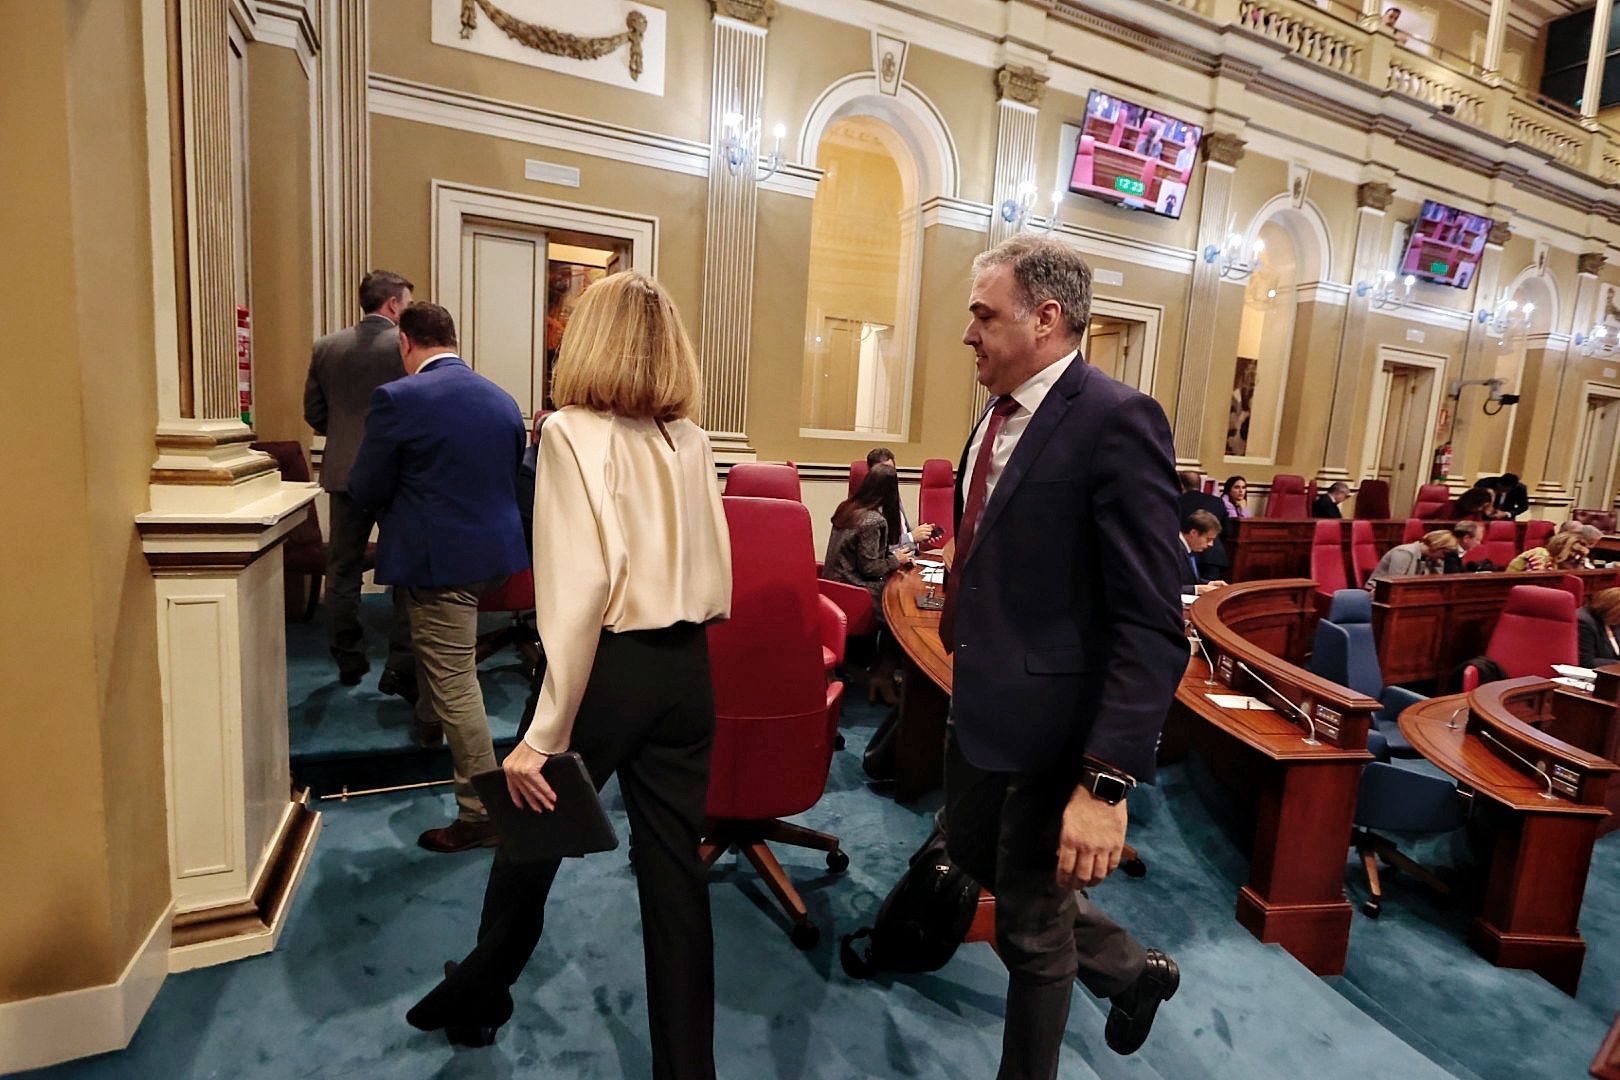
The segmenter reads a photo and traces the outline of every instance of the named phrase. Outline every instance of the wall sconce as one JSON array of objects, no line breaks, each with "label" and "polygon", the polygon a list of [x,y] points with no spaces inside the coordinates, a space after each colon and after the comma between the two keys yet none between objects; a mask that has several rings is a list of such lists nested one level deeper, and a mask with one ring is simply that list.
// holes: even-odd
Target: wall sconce
[{"label": "wall sconce", "polygon": [[722,151],[729,171],[734,175],[738,175],[753,162],[755,169],[755,183],[764,182],[777,172],[781,164],[781,144],[787,133],[785,125],[780,123],[774,125],[772,132],[774,140],[773,150],[767,158],[759,160],[760,121],[756,119],[751,125],[745,125],[745,119],[741,113],[729,112],[723,118],[725,133],[722,144]]},{"label": "wall sconce", "polygon": [[1370,308],[1374,310],[1391,310],[1399,308],[1408,302],[1416,280],[1415,276],[1409,274],[1397,279],[1397,275],[1392,271],[1386,269],[1378,271],[1373,280],[1358,282],[1355,288],[1357,296],[1368,300]]},{"label": "wall sconce", "polygon": [[1620,345],[1620,335],[1611,334],[1607,325],[1598,322],[1584,335],[1578,332],[1574,336],[1573,341],[1582,356],[1592,356],[1607,357],[1612,355]]},{"label": "wall sconce", "polygon": [[1476,314],[1477,321],[1486,327],[1491,334],[1500,340],[1517,330],[1528,329],[1535,307],[1532,302],[1518,303],[1505,293],[1492,310],[1480,309]]},{"label": "wall sconce", "polygon": [[[1016,195],[1004,201],[1000,208],[1000,213],[1004,221],[1012,225],[1016,231],[1021,231],[1027,223],[1038,196],[1038,189],[1034,183],[1026,181],[1019,185]],[[1058,216],[1057,211],[1063,199],[1063,193],[1055,190],[1051,197],[1051,210],[1046,218],[1042,232],[1049,233],[1056,228]]]},{"label": "wall sconce", "polygon": [[1243,261],[1243,236],[1236,232],[1231,232],[1223,245],[1208,244],[1203,252],[1204,261],[1208,264],[1218,264],[1219,276],[1224,278],[1248,273],[1264,249],[1264,241],[1258,238],[1254,240],[1248,253],[1248,259]]}]

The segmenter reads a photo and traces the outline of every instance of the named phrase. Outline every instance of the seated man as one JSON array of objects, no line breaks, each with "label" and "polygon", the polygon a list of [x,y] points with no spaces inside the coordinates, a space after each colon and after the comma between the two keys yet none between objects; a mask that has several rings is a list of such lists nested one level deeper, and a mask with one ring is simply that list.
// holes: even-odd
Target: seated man
[{"label": "seated man", "polygon": [[1487,570],[1496,568],[1487,561],[1466,566],[1463,561],[1463,555],[1479,546],[1483,541],[1481,524],[1472,520],[1462,520],[1453,525],[1451,532],[1457,542],[1456,549],[1444,552],[1443,572],[1447,574],[1461,573],[1469,569]]},{"label": "seated man", "polygon": [[1197,555],[1214,543],[1221,531],[1220,523],[1211,512],[1199,509],[1191,511],[1182,517],[1180,523],[1181,538],[1186,554],[1182,575],[1182,594],[1201,595],[1224,586],[1226,582],[1219,580],[1203,580],[1198,566]]},{"label": "seated man", "polygon": [[1349,485],[1342,481],[1336,481],[1327,490],[1318,494],[1311,508],[1311,517],[1321,519],[1342,519],[1340,504],[1348,498],[1350,493]]},{"label": "seated man", "polygon": [[[894,545],[915,553],[923,546],[933,543],[943,531],[937,524],[925,523],[913,527],[910,523],[903,500],[900,504],[900,531]],[[877,447],[868,452],[866,460],[869,470],[881,464],[886,464],[895,467],[895,458],[892,451],[885,447]]]}]

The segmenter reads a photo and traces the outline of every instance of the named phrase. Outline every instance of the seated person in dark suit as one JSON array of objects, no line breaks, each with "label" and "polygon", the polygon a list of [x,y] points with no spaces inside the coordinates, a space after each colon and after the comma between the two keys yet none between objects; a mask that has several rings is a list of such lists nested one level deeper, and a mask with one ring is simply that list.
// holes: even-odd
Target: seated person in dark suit
[{"label": "seated person in dark suit", "polygon": [[1457,542],[1457,547],[1444,553],[1443,572],[1447,574],[1461,573],[1467,570],[1492,569],[1493,565],[1486,561],[1466,566],[1463,561],[1463,555],[1479,546],[1483,541],[1483,530],[1478,522],[1470,520],[1459,521],[1450,529]]},{"label": "seated person in dark suit", "polygon": [[1584,667],[1591,668],[1620,661],[1620,643],[1616,637],[1615,627],[1620,624],[1620,588],[1608,588],[1594,592],[1576,614],[1578,637],[1578,663]]},{"label": "seated person in dark suit", "polygon": [[[914,553],[923,545],[938,546],[936,541],[942,531],[938,525],[931,523],[923,523],[913,527],[905,511],[903,499],[899,501],[899,531],[894,534],[896,545],[903,546]],[[894,453],[887,447],[877,447],[867,453],[866,462],[869,470],[882,463],[896,468]]]},{"label": "seated person in dark suit", "polygon": [[1318,494],[1311,507],[1312,518],[1327,519],[1342,519],[1340,504],[1348,498],[1350,493],[1349,485],[1341,480],[1334,483],[1325,491]]},{"label": "seated person in dark suit", "polygon": [[1181,538],[1185,553],[1181,576],[1181,593],[1202,595],[1226,584],[1223,580],[1208,580],[1203,577],[1198,566],[1197,555],[1208,548],[1219,536],[1221,526],[1213,514],[1204,510],[1193,510],[1182,517],[1180,523]]},{"label": "seated person in dark suit", "polygon": [[1493,508],[1498,512],[1495,516],[1508,519],[1514,519],[1529,508],[1526,486],[1521,481],[1517,474],[1508,473],[1497,477],[1492,477],[1481,480],[1477,486],[1488,487],[1493,493]]},{"label": "seated person in dark suit", "polygon": [[1201,576],[1206,580],[1224,578],[1230,569],[1230,557],[1220,536],[1228,531],[1230,519],[1224,502],[1220,496],[1202,491],[1199,474],[1188,471],[1178,472],[1179,495],[1177,509],[1178,520],[1184,518],[1194,510],[1205,510],[1215,517],[1220,526],[1220,531],[1211,544],[1198,554],[1197,561]]},{"label": "seated person in dark suit", "polygon": [[1455,511],[1460,519],[1479,521],[1487,521],[1504,516],[1494,507],[1494,492],[1488,488],[1477,486],[1464,492],[1457,497]]},{"label": "seated person in dark suit", "polygon": [[[892,464],[881,463],[871,467],[860,487],[835,510],[821,577],[865,588],[871,594],[878,621],[882,621],[882,593],[889,573],[912,563],[912,552],[904,547],[899,524],[900,506],[897,472]],[[899,660],[891,634],[881,634],[879,658],[869,673],[868,697],[894,706],[899,701],[894,678]]]}]

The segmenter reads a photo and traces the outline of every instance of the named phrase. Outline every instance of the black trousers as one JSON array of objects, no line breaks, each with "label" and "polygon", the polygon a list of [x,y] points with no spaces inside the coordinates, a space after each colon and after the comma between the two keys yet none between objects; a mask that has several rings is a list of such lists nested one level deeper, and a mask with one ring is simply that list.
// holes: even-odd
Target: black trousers
[{"label": "black trousers", "polygon": [[[572,734],[571,749],[580,753],[598,789],[617,772],[629,819],[643,933],[654,1078],[658,1080],[712,1080],[714,991],[712,932],[706,871],[698,858],[715,721],[706,636],[702,626],[681,624],[660,630],[602,634],[596,659]],[[497,851],[487,887],[477,945],[441,987],[480,1001],[505,992],[515,983],[538,943],[544,924],[544,904],[560,864],[555,860],[515,865]],[[532,719],[536,695],[531,695],[519,737]]]},{"label": "black trousers", "polygon": [[989,772],[970,764],[960,752],[953,731],[948,735],[945,768],[945,825],[948,852],[953,862],[996,896],[996,943],[1010,974],[999,1080],[1050,1080],[1058,1075],[1059,1055],[1076,977],[1097,997],[1111,997],[1132,986],[1144,969],[1145,949],[1083,894],[1059,888],[1056,882],[1056,855],[1063,811],[1079,777],[1063,770],[1026,773]]},{"label": "black trousers", "polygon": [[[364,671],[368,668],[363,631],[359,618],[359,606],[366,548],[376,522],[375,514],[357,504],[346,492],[332,490],[329,494],[329,536],[328,561],[325,580],[330,652],[341,671]],[[413,660],[409,619],[401,590],[394,590],[394,609],[389,636],[386,666],[405,674],[410,672]]]}]

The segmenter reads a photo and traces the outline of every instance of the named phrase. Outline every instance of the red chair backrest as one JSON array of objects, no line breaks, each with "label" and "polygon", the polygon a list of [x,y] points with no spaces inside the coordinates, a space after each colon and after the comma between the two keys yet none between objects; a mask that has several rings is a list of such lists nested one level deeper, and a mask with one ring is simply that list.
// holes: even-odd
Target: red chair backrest
[{"label": "red chair backrest", "polygon": [[738,463],[729,469],[723,495],[756,498],[767,498],[802,502],[799,474],[795,466],[788,464],[760,463]]},{"label": "red chair backrest", "polygon": [[869,466],[864,458],[851,462],[848,483],[848,497],[853,497],[865,479],[869,471]]},{"label": "red chair backrest", "polygon": [[1504,567],[1519,554],[1516,524],[1511,521],[1501,520],[1487,523],[1484,542],[1464,557],[1466,562],[1475,562],[1486,558],[1498,567]]},{"label": "red chair backrest", "polygon": [[1266,506],[1266,516],[1272,518],[1305,518],[1309,516],[1309,504],[1307,500],[1305,483],[1303,477],[1291,474],[1279,474],[1273,478]]},{"label": "red chair backrest", "polygon": [[1350,522],[1351,561],[1355,587],[1362,587],[1378,563],[1380,556],[1370,520],[1357,517]]},{"label": "red chair backrest", "polygon": [[717,719],[706,808],[709,817],[747,821],[801,813],[817,802],[825,786],[833,746],[829,710],[839,699],[829,694],[820,641],[817,586],[810,516],[803,504],[780,499],[726,496],[723,501],[731,538],[733,577],[731,617],[707,629]]},{"label": "red chair backrest", "polygon": [[1553,536],[1556,528],[1555,522],[1537,519],[1526,523],[1525,539],[1524,546],[1526,550],[1536,547],[1545,546],[1546,542]]},{"label": "red chair backrest", "polygon": [[1443,484],[1427,484],[1420,487],[1410,515],[1423,521],[1449,517],[1453,501],[1448,488]]},{"label": "red chair backrest", "polygon": [[922,473],[917,524],[928,523],[938,526],[942,531],[939,541],[940,546],[954,538],[954,467],[950,461],[943,459],[927,459],[924,463]]},{"label": "red chair backrest", "polygon": [[1501,667],[1507,678],[1536,675],[1552,677],[1552,664],[1574,664],[1577,660],[1576,604],[1573,595],[1561,588],[1522,585],[1511,588],[1502,613],[1491,633],[1485,653]]},{"label": "red chair backrest", "polygon": [[1409,543],[1421,539],[1426,530],[1422,519],[1415,517],[1406,519],[1403,530],[1401,543]]},{"label": "red chair backrest", "polygon": [[1343,541],[1343,523],[1339,520],[1318,520],[1314,526],[1311,550],[1311,573],[1316,583],[1316,592],[1329,594],[1347,587]]},{"label": "red chair backrest", "polygon": [[1384,520],[1390,517],[1389,483],[1385,481],[1376,479],[1367,479],[1362,481],[1356,496],[1354,518],[1372,520]]},{"label": "red chair backrest", "polygon": [[480,597],[478,609],[485,612],[520,612],[535,608],[534,582],[532,569],[527,568],[511,575],[501,587]]},{"label": "red chair backrest", "polygon": [[1559,586],[1574,598],[1575,606],[1579,608],[1584,605],[1586,593],[1586,586],[1583,578],[1575,574],[1564,574],[1561,579]]},{"label": "red chair backrest", "polygon": [[[314,477],[300,441],[256,441],[250,444],[252,449],[267,453],[274,458],[283,481],[297,483],[310,483]],[[286,542],[291,546],[304,547],[320,547],[324,544],[316,504],[311,502],[308,508],[309,512],[304,521],[293,529]]]}]

